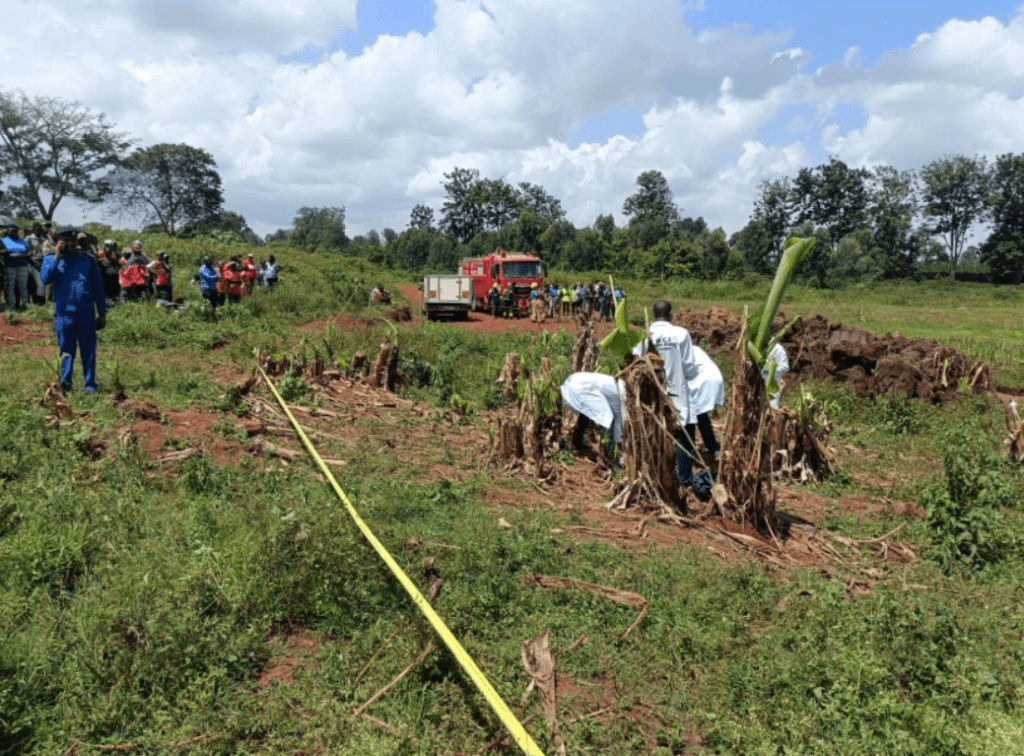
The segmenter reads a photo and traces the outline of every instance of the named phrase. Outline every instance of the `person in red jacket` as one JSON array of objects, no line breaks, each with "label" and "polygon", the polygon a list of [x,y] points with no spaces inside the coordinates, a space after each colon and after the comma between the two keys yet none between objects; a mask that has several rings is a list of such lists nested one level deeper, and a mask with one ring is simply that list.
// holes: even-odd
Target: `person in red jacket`
[{"label": "person in red jacket", "polygon": [[148,296],[150,275],[146,266],[140,256],[134,256],[130,267],[127,272],[127,277],[131,288],[133,300],[137,300],[142,298]]},{"label": "person in red jacket", "polygon": [[258,274],[256,265],[253,254],[249,254],[241,263],[242,267],[241,273],[243,282],[243,294],[246,296],[251,296]]},{"label": "person in red jacket", "polygon": [[118,274],[121,293],[121,302],[133,301],[133,295],[129,273],[129,270],[132,264],[132,260],[130,252],[125,251],[122,256],[118,261]]},{"label": "person in red jacket", "polygon": [[161,251],[157,255],[157,259],[151,263],[148,267],[155,283],[157,298],[169,302],[173,302],[171,280],[171,272],[167,254]]},{"label": "person in red jacket", "polygon": [[228,261],[225,265],[223,270],[222,277],[224,281],[227,301],[235,304],[240,303],[242,291],[242,275],[240,266],[236,258]]}]

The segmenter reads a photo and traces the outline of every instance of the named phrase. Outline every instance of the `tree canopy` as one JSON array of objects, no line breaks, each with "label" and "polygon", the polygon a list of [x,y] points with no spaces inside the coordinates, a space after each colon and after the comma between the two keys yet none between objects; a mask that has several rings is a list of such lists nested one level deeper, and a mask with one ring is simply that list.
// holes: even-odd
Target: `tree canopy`
[{"label": "tree canopy", "polygon": [[293,230],[289,237],[290,243],[297,247],[312,250],[324,249],[329,250],[339,250],[345,247],[349,241],[346,235],[345,217],[346,211],[345,206],[339,207],[304,207],[300,208],[293,222]]},{"label": "tree canopy", "polygon": [[174,235],[186,224],[212,225],[217,222],[222,210],[223,198],[220,179],[213,156],[205,150],[185,144],[159,144],[150,147],[138,149],[104,178],[109,187],[109,195],[106,201],[117,213],[129,215],[146,224],[158,224],[167,234]]},{"label": "tree canopy", "polygon": [[94,113],[78,102],[46,97],[31,97],[19,91],[9,93],[0,91],[0,178],[11,177],[20,182],[8,185],[4,202],[11,211],[24,216],[52,220],[56,209],[65,198],[71,197],[87,204],[94,204],[103,200],[109,186],[96,174],[117,164],[133,142],[107,122],[104,115]]}]

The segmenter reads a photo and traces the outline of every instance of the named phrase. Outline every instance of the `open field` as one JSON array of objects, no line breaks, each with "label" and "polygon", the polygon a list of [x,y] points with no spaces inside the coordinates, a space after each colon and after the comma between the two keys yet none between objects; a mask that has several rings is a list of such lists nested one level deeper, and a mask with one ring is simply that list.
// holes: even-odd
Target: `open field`
[{"label": "open field", "polygon": [[[520,754],[451,654],[435,648],[377,700],[369,700],[438,640],[272,410],[274,400],[260,383],[241,390],[258,359],[322,360],[333,374],[318,383],[287,372],[274,378],[361,515],[424,594],[442,580],[434,607],[546,754],[557,752],[557,739],[521,661],[521,645],[547,631],[555,661],[557,729],[568,754],[1024,754],[1024,488],[1020,472],[997,459],[1005,431],[998,397],[966,391],[946,406],[860,397],[829,381],[805,384],[828,411],[840,473],[820,484],[780,486],[780,507],[812,524],[777,544],[716,518],[687,529],[607,508],[617,481],[591,461],[558,452],[556,477],[547,485],[490,461],[491,427],[508,403],[492,385],[506,353],[516,351],[530,367],[547,358],[556,374],[568,370],[573,326],[540,338],[527,322],[469,328],[419,319],[413,288],[399,289],[414,318],[400,323],[363,304],[372,283],[409,286],[357,261],[328,259],[281,248],[282,286],[211,318],[186,282],[202,250],[196,243],[162,240],[179,266],[175,282],[191,307],[177,315],[140,305],[115,308],[100,339],[100,396],[71,393],[68,407],[43,399],[57,352],[44,307],[0,323],[0,631],[0,754]],[[788,316],[822,314],[833,322],[936,340],[989,363],[994,380],[1024,389],[1018,290],[932,283],[826,292],[794,288],[782,308]],[[741,310],[763,295],[766,285],[625,282],[635,317],[661,295],[686,308]],[[346,368],[360,350],[372,359],[385,337],[398,344],[408,383],[392,393],[372,388]],[[554,587],[535,575],[576,579],[639,595],[648,613],[627,635],[640,610],[578,588]],[[973,506],[959,512],[942,503],[948,480],[970,487]]]}]

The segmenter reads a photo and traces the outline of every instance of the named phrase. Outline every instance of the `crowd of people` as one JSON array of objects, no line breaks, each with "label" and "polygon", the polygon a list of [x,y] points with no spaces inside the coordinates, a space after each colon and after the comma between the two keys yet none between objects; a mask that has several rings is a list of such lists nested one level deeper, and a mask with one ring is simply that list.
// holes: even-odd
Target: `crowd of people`
[{"label": "crowd of people", "polygon": [[[571,319],[582,313],[601,321],[613,319],[615,305],[627,295],[620,287],[613,290],[602,282],[566,284],[552,282],[543,286],[531,285],[529,297],[529,306],[531,321],[542,322],[548,318]],[[496,281],[487,294],[488,308],[495,317],[512,317],[518,314],[517,292],[513,283],[508,281],[502,289]]]},{"label": "crowd of people", "polygon": [[[706,352],[694,344],[686,328],[671,323],[671,303],[661,300],[653,305],[654,320],[650,325],[648,338],[638,345],[627,362],[655,348],[664,361],[664,385],[677,410],[676,450],[676,472],[680,482],[702,500],[710,499],[720,449],[711,420],[713,412],[725,403],[725,386],[721,371]],[[601,373],[579,372],[570,375],[560,388],[564,404],[581,416],[573,440],[574,448],[581,449],[586,429],[591,422],[608,435],[604,451],[613,459],[622,436],[624,386],[621,380]],[[772,374],[779,387],[770,398],[771,407],[779,408],[784,375],[790,367],[782,344],[775,344],[767,360],[763,373],[766,382]],[[701,460],[695,440],[698,430],[705,450],[713,460],[712,467],[694,472],[694,462]]]},{"label": "crowd of people", "polygon": [[[105,326],[108,305],[149,300],[164,308],[183,308],[183,297],[174,298],[173,268],[168,254],[161,251],[151,260],[144,251],[141,240],[134,240],[129,247],[119,252],[117,243],[109,238],[100,246],[92,234],[71,226],[56,229],[49,223],[36,223],[21,237],[21,228],[15,224],[0,225],[0,253],[4,258],[0,270],[6,310],[24,310],[31,304],[52,301],[54,310],[54,326],[59,348],[61,389],[66,393],[72,389],[76,353],[81,359],[86,394],[96,392],[96,332]],[[194,281],[199,285],[204,298],[214,309],[225,302],[237,303],[259,286],[272,291],[277,286],[280,268],[273,254],[256,264],[253,254],[216,263],[206,256]]]},{"label": "crowd of people", "polygon": [[[94,259],[98,268],[104,296],[110,304],[150,300],[163,307],[182,307],[184,298],[174,298],[173,266],[167,253],[159,250],[152,260],[144,251],[142,241],[137,239],[123,249],[111,238],[101,244],[88,232],[73,228],[76,250]],[[46,256],[55,253],[59,231],[50,223],[37,223],[24,231],[15,223],[2,227],[0,253],[4,258],[0,271],[0,292],[4,296],[6,310],[22,310],[30,305],[54,300],[41,276]],[[273,255],[256,263],[253,254],[216,262],[204,257],[216,277],[197,275],[192,279],[201,286],[204,298],[214,307],[226,303],[238,303],[257,288],[274,289],[278,283],[280,267]],[[214,295],[206,296],[207,281]],[[71,241],[65,228],[64,242]]]}]

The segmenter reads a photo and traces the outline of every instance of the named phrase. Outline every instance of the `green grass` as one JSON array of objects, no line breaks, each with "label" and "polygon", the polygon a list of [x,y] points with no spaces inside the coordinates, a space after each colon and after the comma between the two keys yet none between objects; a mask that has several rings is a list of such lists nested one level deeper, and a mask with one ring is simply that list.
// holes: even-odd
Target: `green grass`
[{"label": "green grass", "polygon": [[[107,401],[115,375],[132,398],[153,401],[165,412],[188,409],[219,413],[213,432],[226,441],[241,440],[224,383],[247,373],[254,353],[322,355],[345,365],[358,350],[373,354],[383,337],[397,340],[414,384],[401,390],[415,407],[348,415],[323,428],[339,438],[318,443],[323,454],[348,460],[336,475],[365,520],[415,582],[426,589],[422,559],[430,554],[444,583],[436,609],[506,700],[547,754],[554,751],[536,694],[520,709],[527,680],[519,657],[522,642],[549,629],[563,687],[558,709],[569,754],[1020,754],[1024,691],[1024,574],[1018,554],[979,573],[930,560],[930,524],[911,520],[900,533],[920,555],[907,567],[905,592],[900,564],[866,596],[848,596],[841,571],[834,579],[816,568],[780,571],[750,559],[725,562],[702,547],[645,545],[629,551],[573,537],[564,526],[588,522],[521,478],[500,478],[471,438],[487,438],[481,412],[497,401],[490,386],[507,351],[519,351],[530,367],[546,356],[558,375],[568,369],[571,338],[476,334],[443,325],[397,326],[382,322],[361,293],[384,275],[355,261],[277,249],[285,267],[281,289],[211,318],[196,309],[177,315],[142,306],[116,308],[100,341],[100,397],[70,396],[78,418],[55,425],[36,402],[55,372],[52,359],[34,356],[39,345],[4,347],[0,363],[0,637],[0,754],[101,753],[100,747],[155,754],[392,754],[477,753],[501,731],[498,721],[447,651],[436,651],[366,711],[393,729],[382,729],[353,713],[434,639],[433,632],[305,460],[286,467],[245,456],[237,466],[218,467],[208,456],[160,467],[118,433],[126,419]],[[904,521],[895,513],[864,519],[843,508],[843,497],[914,500],[944,478],[944,432],[954,426],[995,450],[1004,431],[1000,406],[985,397],[965,397],[949,407],[901,406],[853,397],[845,388],[823,383],[810,388],[829,407],[843,475],[807,489],[833,501],[822,523],[852,538],[872,538]],[[833,293],[794,289],[784,305],[871,328],[939,338],[960,330],[983,346],[1011,336],[1012,295],[964,286],[967,312],[940,317],[949,294],[938,284]],[[678,306],[742,308],[755,286],[625,283],[637,307],[665,294]],[[648,617],[625,641],[618,640],[637,612],[584,591],[535,589],[523,578],[532,573],[572,577],[635,592],[651,601]],[[296,633],[315,642],[288,685],[258,683]],[[198,242],[146,239],[149,249],[165,245],[177,264],[177,286],[196,302],[179,259],[196,259],[209,248]],[[1024,506],[1002,507],[1000,523],[1011,533],[1024,532]],[[370,321],[365,327],[295,327],[338,315]],[[443,408],[461,399],[474,413],[452,425]],[[493,504],[498,493],[532,501],[521,508]],[[398,632],[357,684],[356,677],[396,627]],[[999,469],[1008,486],[1023,490],[1019,470]],[[109,444],[99,460],[88,453],[90,436]],[[45,307],[21,317],[45,327]],[[1006,375],[1014,375],[1007,351],[996,354]],[[506,743],[492,753],[518,753]]]}]

